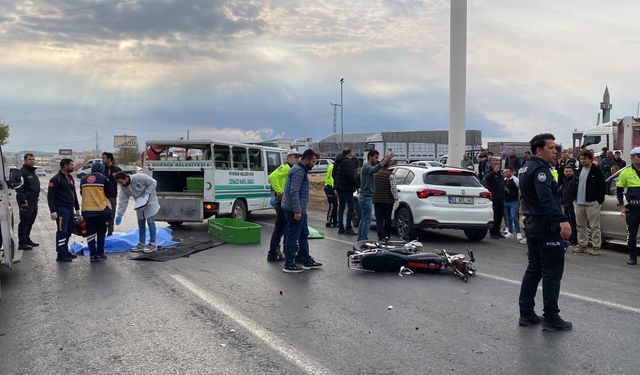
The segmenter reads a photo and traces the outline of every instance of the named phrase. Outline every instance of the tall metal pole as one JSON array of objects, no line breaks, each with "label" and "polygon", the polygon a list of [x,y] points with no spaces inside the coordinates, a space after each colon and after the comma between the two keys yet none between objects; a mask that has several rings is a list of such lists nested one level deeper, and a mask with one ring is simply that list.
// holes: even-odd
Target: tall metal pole
[{"label": "tall metal pole", "polygon": [[344,78],[341,78],[340,83],[340,95],[341,121],[341,149],[344,150],[344,135],[343,116],[343,88]]},{"label": "tall metal pole", "polygon": [[467,0],[451,0],[450,27],[450,82],[449,105],[449,126],[448,149],[448,157],[447,164],[451,166],[459,167],[465,150],[466,136],[465,128],[466,106],[466,54],[467,32]]}]

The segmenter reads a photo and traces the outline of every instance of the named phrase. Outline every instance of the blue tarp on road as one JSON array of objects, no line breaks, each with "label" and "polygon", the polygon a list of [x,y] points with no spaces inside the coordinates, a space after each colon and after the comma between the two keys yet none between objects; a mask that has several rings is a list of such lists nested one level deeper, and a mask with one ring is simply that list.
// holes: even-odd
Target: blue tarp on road
[{"label": "blue tarp on road", "polygon": [[[139,240],[139,230],[135,229],[128,232],[114,232],[112,236],[107,236],[105,243],[105,253],[129,252],[131,248],[137,245]],[[169,246],[173,246],[179,243],[179,242],[173,240],[171,229],[164,227],[157,227],[156,234],[156,245],[165,247]],[[72,253],[77,254],[84,253],[84,255],[89,255],[89,250],[87,244],[74,243],[69,246],[69,249]],[[146,235],[147,241],[150,237],[148,227]]]}]

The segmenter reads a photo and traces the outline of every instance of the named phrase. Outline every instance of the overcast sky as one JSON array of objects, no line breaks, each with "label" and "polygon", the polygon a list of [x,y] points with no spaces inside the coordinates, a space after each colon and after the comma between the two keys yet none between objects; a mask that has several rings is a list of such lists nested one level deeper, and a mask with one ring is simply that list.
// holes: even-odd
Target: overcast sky
[{"label": "overcast sky", "polygon": [[[322,139],[332,132],[333,106],[340,101],[340,78],[344,78],[344,132],[447,129],[448,123],[449,35],[449,0],[341,0],[226,0],[82,0],[0,0],[0,85],[0,118],[12,128],[7,150],[94,149],[97,130],[101,149],[113,149],[113,134],[135,134],[142,140],[180,138],[190,130],[190,138],[220,138],[239,141],[265,140],[277,137]],[[640,33],[634,20],[640,15],[640,3],[636,0],[603,2],[598,0],[468,0],[467,129],[481,129],[484,142],[495,140],[527,141],[537,132],[552,131],[564,144],[571,144],[571,130],[594,126],[605,86],[610,88],[613,118],[636,114],[640,57]]]}]

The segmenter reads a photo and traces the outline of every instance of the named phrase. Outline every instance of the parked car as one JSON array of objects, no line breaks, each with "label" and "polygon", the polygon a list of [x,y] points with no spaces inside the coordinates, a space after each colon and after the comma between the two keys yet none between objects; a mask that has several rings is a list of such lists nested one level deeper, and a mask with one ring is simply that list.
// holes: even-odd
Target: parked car
[{"label": "parked car", "polygon": [[[406,240],[412,240],[417,238],[418,230],[425,229],[458,229],[463,230],[467,238],[472,241],[479,241],[485,238],[493,220],[493,211],[490,192],[484,188],[474,173],[460,168],[440,167],[425,167],[410,165],[396,167],[393,169],[399,193],[399,201],[394,208],[393,221],[399,236]],[[356,212],[353,225],[359,223],[360,209],[356,199]],[[371,222],[376,222],[373,216]]]},{"label": "parked car", "polygon": [[47,174],[45,169],[41,167],[36,167],[35,172],[36,175],[39,176],[46,176],[46,174]]},{"label": "parked car", "polygon": [[98,161],[102,164],[102,160],[101,158],[97,158],[95,159],[91,159],[88,161],[78,170],[76,175],[78,179],[82,179],[85,176],[91,173],[91,167],[94,162]]},{"label": "parked car", "polygon": [[330,164],[334,164],[332,159],[318,159],[316,162],[315,166],[311,169],[310,173],[326,173]]}]

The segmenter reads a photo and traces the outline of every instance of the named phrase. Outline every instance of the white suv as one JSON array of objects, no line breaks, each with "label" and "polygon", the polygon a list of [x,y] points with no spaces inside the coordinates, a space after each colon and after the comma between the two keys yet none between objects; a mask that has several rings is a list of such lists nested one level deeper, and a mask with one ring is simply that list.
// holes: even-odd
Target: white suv
[{"label": "white suv", "polygon": [[398,205],[394,209],[393,220],[399,236],[406,240],[412,240],[417,238],[417,230],[422,229],[459,229],[463,230],[468,239],[474,241],[482,240],[486,235],[493,221],[492,197],[490,192],[482,186],[475,174],[471,171],[449,167],[424,167],[407,165],[395,167],[394,172],[399,193]]}]

